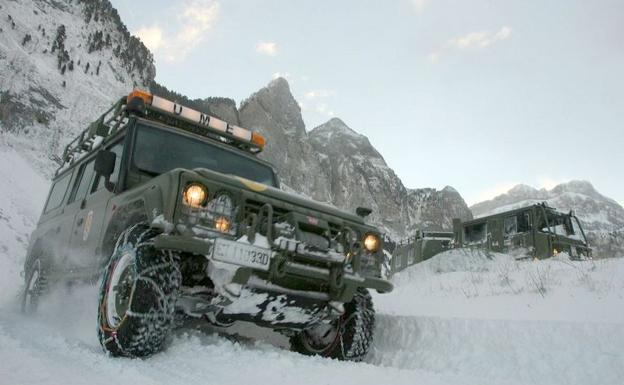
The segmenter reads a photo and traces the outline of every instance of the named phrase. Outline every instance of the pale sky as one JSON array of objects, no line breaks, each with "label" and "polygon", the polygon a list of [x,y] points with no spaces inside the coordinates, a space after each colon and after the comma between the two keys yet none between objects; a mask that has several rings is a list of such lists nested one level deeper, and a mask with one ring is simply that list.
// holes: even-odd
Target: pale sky
[{"label": "pale sky", "polygon": [[409,188],[454,186],[470,204],[494,197],[519,183],[548,188],[571,179],[589,180],[602,193],[624,204],[624,0],[545,0],[489,1],[399,0],[386,1],[188,0],[111,0],[131,32],[142,38],[155,55],[158,83],[194,98],[213,96],[231,97],[238,103],[279,75],[288,79],[294,95],[301,105],[308,131],[335,115],[368,138]]}]

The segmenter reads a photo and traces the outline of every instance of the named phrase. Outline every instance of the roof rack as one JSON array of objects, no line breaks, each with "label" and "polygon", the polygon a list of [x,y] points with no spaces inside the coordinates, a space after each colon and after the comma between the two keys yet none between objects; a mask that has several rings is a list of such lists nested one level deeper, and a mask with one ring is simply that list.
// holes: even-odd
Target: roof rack
[{"label": "roof rack", "polygon": [[217,118],[189,108],[168,100],[141,90],[134,90],[127,97],[123,97],[66,146],[59,162],[59,167],[54,175],[57,175],[71,165],[96,148],[109,137],[113,135],[127,124],[130,116],[133,115],[162,123],[234,146],[255,155],[263,150],[265,143],[264,137],[256,132],[230,124]]},{"label": "roof rack", "polygon": [[93,122],[65,147],[63,153],[58,162],[60,166],[54,174],[57,175],[66,168],[80,159],[101,144],[105,139],[113,134],[128,122],[128,115],[125,111],[126,97],[124,97]]}]

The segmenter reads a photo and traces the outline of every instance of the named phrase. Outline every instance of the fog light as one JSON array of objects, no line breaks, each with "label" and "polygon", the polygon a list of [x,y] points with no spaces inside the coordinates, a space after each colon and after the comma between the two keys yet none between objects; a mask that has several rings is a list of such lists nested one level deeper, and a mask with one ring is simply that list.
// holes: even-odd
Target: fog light
[{"label": "fog light", "polygon": [[229,220],[225,217],[220,217],[216,219],[215,224],[215,229],[223,233],[228,233],[230,230],[231,225]]},{"label": "fog light", "polygon": [[378,250],[380,245],[380,240],[378,236],[374,234],[367,234],[364,238],[363,242],[364,246],[365,249],[370,252],[374,252]]},{"label": "fog light", "polygon": [[205,186],[198,183],[192,183],[187,186],[184,191],[183,196],[184,203],[192,207],[197,208],[202,206],[206,203],[208,192]]}]

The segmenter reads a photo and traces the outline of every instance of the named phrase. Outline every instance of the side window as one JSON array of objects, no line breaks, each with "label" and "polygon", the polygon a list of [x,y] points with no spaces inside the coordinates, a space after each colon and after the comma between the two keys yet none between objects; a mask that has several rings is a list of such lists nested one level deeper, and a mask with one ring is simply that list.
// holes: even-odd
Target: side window
[{"label": "side window", "polygon": [[80,173],[77,179],[68,203],[72,203],[78,199],[83,199],[86,195],[92,185],[93,180],[92,180],[94,172],[94,166],[95,160],[93,159],[87,163],[82,165],[80,169]]},{"label": "side window", "polygon": [[[115,165],[113,173],[110,178],[110,181],[115,184],[117,183],[119,179],[120,169],[123,152],[124,144],[123,139],[108,149],[112,152],[116,154]],[[104,178],[100,176],[98,178],[98,182],[96,190],[100,190],[100,189],[104,188]]]},{"label": "side window", "polygon": [[531,231],[531,217],[530,212],[525,212],[523,213],[518,214],[518,231],[519,233]]},{"label": "side window", "polygon": [[475,243],[485,241],[487,237],[487,223],[483,222],[484,223],[479,223],[468,226],[464,228],[464,238],[467,243]]},{"label": "side window", "polygon": [[55,182],[51,190],[44,212],[46,213],[54,209],[59,207],[63,201],[70,181],[72,173],[68,172],[64,177],[59,180]]},{"label": "side window", "polygon": [[505,237],[508,237],[517,233],[518,231],[518,220],[517,216],[513,215],[515,216],[510,216],[505,218],[504,223],[504,231]]}]

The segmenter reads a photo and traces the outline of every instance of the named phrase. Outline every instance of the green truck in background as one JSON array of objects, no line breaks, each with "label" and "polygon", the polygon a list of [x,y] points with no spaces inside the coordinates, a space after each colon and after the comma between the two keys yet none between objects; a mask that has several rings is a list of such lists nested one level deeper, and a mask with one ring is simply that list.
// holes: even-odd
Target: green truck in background
[{"label": "green truck in background", "polygon": [[33,312],[46,293],[56,282],[99,279],[98,334],[103,349],[113,355],[133,357],[148,356],[161,350],[175,319],[194,318],[225,328],[237,321],[247,321],[276,330],[290,338],[292,349],[302,353],[358,361],[364,357],[371,346],[375,317],[369,288],[383,293],[392,291],[393,285],[381,276],[382,242],[379,230],[363,221],[371,210],[359,207],[354,214],[279,190],[279,180],[272,166],[256,157],[266,142],[261,135],[146,92],[135,90],[95,121],[67,146],[53,180],[41,218],[31,237],[24,269],[26,283],[21,305],[25,312]]},{"label": "green truck in background", "polygon": [[455,247],[475,247],[482,248],[496,252],[508,252],[520,249],[522,255],[528,258],[546,259],[565,251],[572,259],[592,258],[592,251],[580,222],[573,212],[564,213],[548,206],[545,202],[499,213],[464,222],[454,218],[453,227]]},{"label": "green truck in background", "polygon": [[394,274],[415,264],[426,260],[438,254],[451,248],[453,243],[453,232],[426,230],[418,230],[413,237],[398,243],[394,249],[390,263],[390,274]]},{"label": "green truck in background", "polygon": [[397,244],[391,254],[388,271],[390,276],[449,249],[458,248],[475,248],[504,253],[515,253],[518,258],[532,258],[545,259],[565,252],[573,259],[592,258],[592,250],[589,245],[580,221],[573,212],[565,213],[558,211],[543,202],[525,207],[511,210],[464,222],[459,219],[453,219],[453,232],[437,231],[417,231],[414,236]]}]

